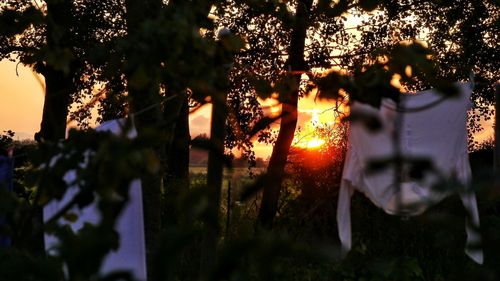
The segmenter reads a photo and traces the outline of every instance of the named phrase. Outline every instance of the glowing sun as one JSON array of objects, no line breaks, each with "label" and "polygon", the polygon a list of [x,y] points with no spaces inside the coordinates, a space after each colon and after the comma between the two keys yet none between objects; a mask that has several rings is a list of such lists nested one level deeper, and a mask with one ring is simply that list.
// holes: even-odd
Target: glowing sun
[{"label": "glowing sun", "polygon": [[302,140],[295,145],[297,147],[309,149],[315,149],[321,147],[324,143],[325,145],[325,140],[324,140],[320,138],[312,137],[314,138],[310,138]]},{"label": "glowing sun", "polygon": [[314,148],[322,146],[325,142],[323,139],[315,138],[308,140],[306,146],[308,148]]}]

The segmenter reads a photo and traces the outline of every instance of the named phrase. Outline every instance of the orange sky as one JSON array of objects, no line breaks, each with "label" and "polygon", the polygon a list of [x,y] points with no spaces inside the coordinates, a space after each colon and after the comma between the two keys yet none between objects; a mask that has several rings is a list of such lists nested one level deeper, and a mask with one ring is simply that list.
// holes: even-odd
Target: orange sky
[{"label": "orange sky", "polygon": [[[13,130],[16,134],[15,139],[32,139],[35,132],[39,130],[42,113],[43,103],[43,92],[41,82],[35,76],[29,68],[23,67],[20,63],[17,67],[18,75],[16,75],[16,63],[5,60],[0,62],[0,131],[9,130]],[[328,119],[329,113],[317,114],[331,106],[327,103],[320,103],[316,104],[312,97],[300,100],[299,125],[304,129],[310,128],[313,115],[316,115],[320,122],[334,121]],[[192,137],[202,133],[209,134],[210,115],[211,105],[206,105],[194,113],[190,116],[191,130]],[[271,152],[272,147],[260,144],[256,144],[255,148],[257,156],[266,158]],[[273,101],[264,101],[264,105],[272,105]]]},{"label": "orange sky", "polygon": [[[36,78],[29,68],[18,65],[18,75],[16,75],[16,63],[5,60],[0,62],[0,131],[11,129],[16,133],[16,139],[21,139],[32,138],[35,132],[38,131],[42,114],[43,102],[43,93],[41,81]],[[324,102],[315,102],[313,96],[299,100],[299,125],[306,134],[312,130],[312,122],[327,123],[335,122],[331,111],[324,111],[331,108],[333,104]],[[209,133],[210,115],[211,105],[206,105],[190,116],[190,124],[191,136],[194,137],[201,133]],[[271,153],[272,147],[260,144],[255,144],[255,151],[258,157],[266,158]],[[493,132],[492,127],[492,119],[488,122],[483,122],[485,129],[476,136],[479,140],[483,140],[491,136]],[[271,114],[271,111],[277,111],[279,107],[268,108],[265,114]],[[263,102],[264,105],[269,106],[276,102],[269,100]]]},{"label": "orange sky", "polygon": [[[330,123],[334,122],[333,114],[326,110],[333,106],[333,103],[327,102],[315,102],[313,95],[299,100],[299,106],[298,125],[301,129],[302,132],[310,132],[313,128],[313,120],[317,123]],[[210,117],[211,105],[207,104],[190,116],[190,128],[191,136],[194,137],[202,133],[208,134],[208,130],[210,122]],[[270,99],[260,102],[265,107],[264,112],[267,115],[277,114],[280,108],[276,101]],[[257,157],[267,158],[271,154],[272,146],[256,143],[255,144],[255,150]],[[279,122],[277,122],[270,127],[275,128],[279,128]]]},{"label": "orange sky", "polygon": [[0,61],[0,132],[9,129],[16,132],[16,138],[21,139],[32,138],[35,132],[38,131],[42,114],[43,102],[43,93],[42,86],[29,68],[23,67],[20,63],[17,68],[18,74],[16,76],[16,63],[5,60]]}]

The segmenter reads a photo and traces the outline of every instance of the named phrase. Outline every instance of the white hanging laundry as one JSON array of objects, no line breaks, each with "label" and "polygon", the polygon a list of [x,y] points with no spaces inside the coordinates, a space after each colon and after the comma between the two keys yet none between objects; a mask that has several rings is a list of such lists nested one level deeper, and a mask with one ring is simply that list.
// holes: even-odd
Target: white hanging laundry
[{"label": "white hanging laundry", "polygon": [[[383,126],[381,130],[371,132],[360,122],[353,122],[350,129],[348,149],[344,166],[337,208],[337,220],[340,241],[345,252],[351,249],[351,225],[350,202],[354,189],[362,192],[377,206],[389,214],[409,216],[419,215],[428,208],[450,195],[453,191],[436,190],[433,186],[443,177],[451,179],[455,178],[465,186],[469,185],[471,177],[467,148],[467,111],[471,106],[470,101],[471,87],[469,83],[456,83],[455,85],[459,91],[458,97],[445,98],[433,89],[401,96],[400,106],[401,110],[397,110],[394,102],[385,99],[379,109],[355,101],[351,107],[352,112],[358,111],[372,115],[380,120]],[[405,165],[402,165],[403,175],[398,189],[395,183],[395,169],[393,164],[379,171],[367,172],[366,168],[370,161],[394,157],[396,149],[392,132],[399,127],[398,133],[400,152],[403,157],[422,158],[430,159],[439,176],[435,173],[425,172],[419,180],[409,178],[408,173],[404,173]],[[465,252],[471,259],[480,264],[483,262],[483,252],[476,247],[480,240],[480,234],[475,230],[479,228],[479,218],[475,195],[472,190],[456,189],[469,216],[466,222],[467,239]],[[394,122],[399,122],[397,128]]]},{"label": "white hanging laundry", "polygon": [[[142,193],[141,181],[138,179],[131,182],[129,188],[129,200],[119,216],[116,223],[115,229],[119,235],[119,248],[109,253],[103,262],[100,273],[104,274],[119,270],[123,270],[131,272],[136,279],[140,281],[147,281],[146,262]],[[81,210],[75,207],[71,211],[77,214],[78,218],[75,222],[71,223],[61,218],[58,222],[60,224],[70,224],[73,231],[78,232],[86,223],[97,224],[100,220],[100,213],[95,202]],[[43,210],[44,222],[49,220],[62,208],[76,196],[78,192],[78,188],[74,186],[68,188],[63,198],[59,201],[54,199],[46,205]],[[125,119],[118,119],[105,122],[95,129],[98,131],[108,131],[114,134],[121,134],[125,125]],[[52,253],[59,242],[54,235],[45,234],[45,248],[48,254]],[[65,174],[64,179],[68,184],[74,182],[76,178],[76,172],[73,169]],[[133,127],[127,133],[127,137],[134,138],[138,135]]]}]

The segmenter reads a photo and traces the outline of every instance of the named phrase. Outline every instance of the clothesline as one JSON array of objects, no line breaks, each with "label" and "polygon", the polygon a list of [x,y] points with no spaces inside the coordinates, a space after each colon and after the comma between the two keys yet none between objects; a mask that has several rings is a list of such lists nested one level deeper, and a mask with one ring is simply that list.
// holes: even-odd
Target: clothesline
[{"label": "clothesline", "polygon": [[[299,75],[304,74],[309,75],[313,75],[318,74],[311,71],[303,70],[294,70],[288,69],[290,70],[279,70],[280,73],[289,73],[293,75]],[[98,94],[83,108],[85,108],[94,104],[99,100],[101,96],[105,94],[105,88],[98,92]],[[151,105],[136,112],[128,114],[131,115],[138,115],[143,113],[161,104],[161,102],[159,102]],[[474,87],[474,85],[479,85],[484,84],[480,82],[476,83],[475,80],[475,73],[472,71],[470,71],[469,78],[470,84],[471,82],[472,87]],[[168,97],[163,102],[168,101],[176,97],[174,96],[176,95]],[[250,68],[251,72],[255,72],[254,68]],[[70,120],[68,121],[72,121],[74,120]]]},{"label": "clothesline", "polygon": [[[136,116],[148,111],[161,104],[161,102],[159,102],[150,105],[142,109],[132,113],[129,113],[129,115]],[[170,96],[163,100],[163,102],[167,102],[177,97],[177,95],[172,95],[174,96]]]}]

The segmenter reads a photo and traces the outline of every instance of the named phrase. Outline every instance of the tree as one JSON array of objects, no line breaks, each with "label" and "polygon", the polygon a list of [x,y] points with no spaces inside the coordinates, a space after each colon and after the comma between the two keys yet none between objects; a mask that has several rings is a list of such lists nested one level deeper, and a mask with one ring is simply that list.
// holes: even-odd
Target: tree
[{"label": "tree", "polygon": [[203,238],[203,244],[201,262],[201,277],[210,272],[216,263],[217,251],[217,247],[219,236],[219,218],[221,194],[223,179],[223,174],[225,151],[224,144],[226,129],[225,124],[228,117],[227,102],[229,73],[233,63],[233,55],[243,47],[240,41],[228,29],[222,29],[218,35],[218,43],[214,60],[214,70],[218,76],[218,81],[215,85],[216,92],[212,95],[212,117],[210,129],[210,147],[208,159],[207,176],[207,181],[208,197],[211,203],[208,216],[206,233]]},{"label": "tree", "polygon": [[[210,22],[207,17],[211,7],[211,1],[190,2],[182,1],[171,1],[167,4],[157,1],[146,2],[130,0],[125,2],[127,9],[126,15],[128,30],[127,37],[116,45],[123,51],[125,59],[121,69],[126,76],[130,103],[140,135],[157,138],[153,148],[160,161],[160,170],[152,177],[143,179],[147,239],[150,265],[158,245],[162,221],[161,216],[161,185],[162,179],[168,196],[166,208],[169,212],[163,223],[175,226],[177,213],[174,206],[179,180],[184,187],[187,182],[189,147],[188,106],[188,94],[199,103],[206,103],[206,97],[215,96],[218,92],[216,85],[220,79],[212,65],[215,44],[212,39],[202,37],[199,33],[200,28],[210,28]],[[152,280],[159,277],[149,266]],[[182,163],[177,162],[182,159]]]},{"label": "tree", "polygon": [[[10,1],[1,7],[0,18],[3,27],[0,33],[0,59],[17,60],[45,77],[45,94],[43,111],[40,130],[34,137],[41,142],[55,142],[65,137],[68,112],[68,108],[71,102],[81,98],[80,92],[91,92],[96,84],[94,68],[89,67],[89,61],[90,49],[95,43],[108,40],[113,34],[98,32],[110,26],[115,26],[115,22],[105,13],[114,7],[108,3],[96,3],[92,1],[47,1],[42,6],[36,1]],[[39,202],[35,202],[33,207],[38,215],[33,221],[37,228],[41,228],[42,218],[41,206],[38,206]],[[36,251],[43,252],[43,237],[39,236],[34,240],[38,241]]]},{"label": "tree", "polygon": [[[185,178],[188,162],[184,161],[182,166],[173,166],[174,157],[178,155],[188,159],[189,136],[187,122],[187,106],[188,94],[200,104],[207,103],[206,98],[217,92],[215,85],[219,77],[212,69],[215,44],[213,39],[200,35],[200,28],[214,30],[208,17],[213,1],[190,2],[182,1],[149,1],[145,3],[141,1],[53,1],[41,7],[35,6],[36,2],[26,1],[9,3],[1,19],[13,29],[6,29],[2,37],[2,58],[14,53],[20,56],[21,62],[46,72],[47,90],[44,115],[40,140],[55,141],[64,137],[69,103],[75,100],[82,106],[71,116],[86,125],[90,108],[102,100],[103,120],[124,115],[128,110],[136,123],[140,138],[151,141],[161,167],[154,176],[144,177],[143,181],[149,261],[157,245],[161,222],[161,182],[165,171],[172,172],[176,177]],[[102,83],[103,90],[95,94],[95,86]],[[92,101],[86,105],[85,98],[89,97]],[[166,186],[172,178],[166,177]],[[175,137],[182,135],[182,142]],[[180,146],[184,152],[178,154]],[[43,41],[47,37],[47,46]]]},{"label": "tree", "polygon": [[310,13],[313,4],[313,0],[300,1],[296,7],[295,19],[290,32],[290,43],[288,51],[288,65],[291,72],[299,72],[293,76],[290,92],[283,94],[287,95],[282,100],[282,115],[279,132],[269,163],[267,174],[263,186],[263,197],[258,219],[260,224],[265,227],[270,228],[277,209],[282,180],[289,150],[293,140],[297,123],[298,112],[297,109],[300,87],[300,80],[303,72],[307,71],[304,55],[305,49],[306,34],[308,26],[307,22],[311,20]]},{"label": "tree", "polygon": [[[165,227],[177,227],[178,211],[175,206],[180,188],[186,189],[188,169],[189,145],[188,109],[188,97],[200,104],[212,101],[214,108],[209,163],[209,177],[207,181],[207,196],[210,202],[207,208],[211,220],[206,222],[206,246],[203,250],[203,255],[214,255],[217,243],[217,227],[219,203],[218,196],[221,187],[223,143],[219,140],[224,138],[224,123],[225,85],[227,71],[221,71],[221,66],[227,59],[221,55],[222,49],[232,50],[241,43],[234,35],[225,46],[220,46],[209,36],[202,36],[199,29],[214,30],[212,22],[207,18],[214,1],[170,1],[167,5],[153,0],[144,10],[142,1],[126,1],[127,8],[128,34],[123,43],[125,58],[123,70],[127,79],[131,106],[140,135],[147,136],[151,134],[158,136],[154,149],[160,160],[162,169],[153,177],[142,180],[147,189],[144,194],[146,210],[146,234],[148,238],[149,260],[153,261],[153,252],[157,249],[158,237],[161,226],[160,208],[161,200],[161,179],[163,178],[167,198],[166,217],[163,222]],[[202,267],[209,270],[211,263],[202,261]],[[153,280],[159,277],[150,266]],[[159,115],[160,104],[163,112]]]},{"label": "tree", "polygon": [[[494,53],[499,41],[497,34],[499,30],[498,21],[500,10],[498,3],[490,1],[413,1],[379,1],[382,13],[364,18],[357,29],[362,35],[358,49],[361,56],[343,58],[343,64],[350,65],[374,59],[372,49],[384,49],[397,42],[418,39],[425,42],[429,49],[433,50],[433,58],[439,66],[439,75],[451,81],[459,81],[468,80],[471,70],[475,73],[476,86],[472,95],[472,99],[476,113],[470,118],[469,127],[469,139],[473,141],[472,134],[480,129],[478,120],[482,117],[488,118],[492,115],[491,106],[494,102],[494,84],[498,76],[499,57]],[[405,83],[409,90],[418,90],[428,86],[422,84],[421,80],[408,79]],[[414,76],[419,74],[414,72]]]},{"label": "tree", "polygon": [[[215,252],[217,240],[217,221],[223,146],[221,140],[226,135],[226,148],[242,147],[252,160],[252,137],[273,119],[261,119],[262,111],[258,108],[257,95],[264,98],[274,96],[282,103],[280,130],[264,182],[264,193],[259,218],[260,225],[270,228],[276,212],[283,176],[297,121],[297,100],[317,87],[321,98],[343,98],[347,92],[350,99],[378,105],[383,96],[396,96],[398,90],[389,83],[396,74],[408,88],[419,89],[429,84],[445,90],[448,85],[435,76],[454,80],[467,78],[469,69],[474,69],[478,74],[477,105],[486,113],[486,105],[493,99],[487,95],[498,72],[498,56],[494,53],[498,42],[498,5],[491,1],[460,2],[415,0],[395,1],[370,0],[350,1],[306,0],[284,1],[163,1],[159,0],[95,1],[86,0],[74,1],[49,0],[39,8],[32,0],[7,1],[1,10],[0,58],[18,55],[21,62],[32,67],[46,77],[47,89],[40,138],[49,142],[64,138],[69,103],[74,101],[84,104],[87,97],[100,101],[104,120],[129,114],[134,116],[141,140],[151,143],[160,166],[153,176],[144,179],[149,254],[155,250],[161,225],[160,213],[162,180],[168,191],[173,191],[172,176],[185,181],[187,172],[186,158],[189,144],[188,111],[188,97],[202,105],[211,99],[214,104],[214,117],[209,179],[210,204],[207,208],[214,225],[208,229],[206,252]],[[248,48],[236,57],[233,71],[219,71],[218,59],[220,46],[214,41],[216,26],[225,26],[247,38]],[[89,107],[84,106],[71,116],[85,123]],[[206,17],[216,4],[215,20]],[[417,41],[419,37],[425,40],[434,53]],[[98,93],[93,90],[102,83],[104,90]],[[227,131],[222,130],[222,122],[228,122]],[[440,66],[428,59],[432,54]],[[323,70],[332,70],[324,75],[316,75]],[[351,18],[358,18],[359,22],[353,26]],[[183,158],[182,165],[177,165],[177,157]],[[224,84],[229,74],[229,88]]]},{"label": "tree", "polygon": [[[279,99],[282,103],[282,117],[278,139],[275,144],[263,187],[263,196],[258,223],[269,228],[276,211],[285,163],[294,132],[296,120],[296,99],[317,86],[320,98],[343,98],[348,93],[350,100],[357,100],[378,106],[383,95],[395,97],[399,90],[390,83],[395,74],[401,78],[402,82],[408,89],[422,89],[430,84],[442,90],[449,88],[446,80],[467,80],[469,70],[474,69],[479,74],[476,80],[482,81],[484,88],[478,88],[475,94],[477,105],[484,113],[489,111],[482,106],[492,101],[490,93],[494,78],[498,76],[498,70],[492,65],[498,65],[498,59],[493,49],[498,43],[497,31],[498,5],[489,1],[464,2],[462,6],[448,1],[421,1],[417,0],[399,1],[290,1],[286,2],[260,1],[246,1],[242,3],[228,0],[219,5],[219,23],[228,27],[247,37],[250,49],[238,56],[236,66],[239,75],[233,76],[250,83],[253,87],[234,85],[246,95],[251,91],[264,98],[279,92]],[[333,70],[323,77],[313,74],[314,70]],[[429,48],[419,43],[419,39],[428,42]],[[353,25],[353,19],[359,22]]]},{"label": "tree", "polygon": [[[103,80],[98,81],[101,66],[91,66],[90,61],[95,45],[103,42],[107,42],[121,34],[120,30],[123,26],[123,19],[117,11],[124,8],[115,1],[47,1],[41,4],[37,1],[11,1],[2,6],[1,19],[3,28],[0,37],[2,44],[0,48],[0,57],[13,60],[17,59],[23,64],[31,67],[36,72],[44,76],[46,93],[40,131],[37,137],[53,142],[65,137],[69,103],[75,101],[80,101],[92,94],[97,84]],[[88,117],[90,111],[84,111]],[[111,13],[118,16],[110,17]]]},{"label": "tree", "polygon": [[[125,58],[123,71],[127,80],[127,88],[130,99],[130,111],[140,113],[132,117],[137,127],[139,136],[146,136],[153,133],[157,134],[160,130],[162,123],[162,116],[160,104],[160,59],[157,55],[156,45],[151,40],[150,26],[159,20],[163,3],[157,0],[141,1],[125,0],[127,27],[127,34],[125,39],[128,44],[125,54]],[[161,182],[163,173],[163,169],[159,169],[152,175],[142,177],[144,212],[146,247],[146,256],[149,280],[157,280],[156,273],[151,261],[158,247],[158,243],[161,227]],[[160,138],[153,142],[152,148],[161,164],[165,159],[165,148]]]},{"label": "tree", "polygon": [[[238,69],[255,87],[262,97],[268,97],[274,91],[279,93],[279,99],[282,103],[282,115],[279,132],[269,164],[267,174],[263,182],[264,193],[259,214],[259,224],[270,229],[276,210],[287,157],[294,136],[297,120],[297,103],[299,96],[304,94],[302,75],[308,72],[312,67],[321,67],[328,68],[333,64],[329,61],[331,50],[327,43],[336,39],[348,41],[349,36],[341,32],[335,39],[326,37],[339,29],[341,20],[337,21],[334,17],[339,16],[350,7],[344,0],[330,8],[324,0],[317,3],[310,1],[300,1],[292,3],[277,3],[257,2],[253,5],[249,4],[239,8],[237,16],[232,13],[230,17],[224,18],[224,12],[231,11],[231,5],[236,5],[231,0],[222,5],[221,24],[227,25],[248,38],[250,49],[238,57],[240,69]],[[319,25],[324,24],[323,28],[326,32],[319,39],[314,37],[311,29],[315,24]],[[310,47],[306,48],[306,40],[311,40]],[[326,5],[328,9],[329,17],[324,10]]]}]

